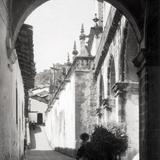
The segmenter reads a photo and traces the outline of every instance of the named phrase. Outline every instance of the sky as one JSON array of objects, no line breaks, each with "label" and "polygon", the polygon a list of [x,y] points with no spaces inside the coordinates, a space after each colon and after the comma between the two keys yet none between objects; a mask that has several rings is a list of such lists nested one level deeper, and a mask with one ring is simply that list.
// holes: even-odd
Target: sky
[{"label": "sky", "polygon": [[27,19],[27,20],[24,22],[33,26],[33,32],[34,54],[34,59],[36,63],[36,71],[39,72],[43,71],[44,69],[48,69],[55,63],[65,63],[67,60],[67,53],[69,52],[70,57],[72,60],[72,54],[74,41],[75,39],[79,50],[79,39],[80,31],[82,23],[84,24],[85,32],[87,35],[89,33],[90,27],[94,26],[94,22],[91,20],[94,18],[95,8],[95,0],[50,0],[39,7],[34,11],[32,13]]}]

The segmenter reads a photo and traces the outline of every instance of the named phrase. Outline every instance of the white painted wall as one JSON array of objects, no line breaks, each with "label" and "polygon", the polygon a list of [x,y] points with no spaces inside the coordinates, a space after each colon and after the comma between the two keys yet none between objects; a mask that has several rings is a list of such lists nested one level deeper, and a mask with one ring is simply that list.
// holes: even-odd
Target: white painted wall
[{"label": "white painted wall", "polygon": [[[0,99],[0,160],[9,159],[18,159],[22,156],[23,152],[24,130],[25,132],[24,121],[24,91],[22,78],[21,73],[18,62],[17,60],[12,66],[12,68],[9,68],[10,61],[9,60],[7,56],[7,49],[6,45],[8,28],[8,16],[5,4],[1,0],[0,2],[0,7],[1,13],[0,20],[0,35],[1,39],[0,44],[0,92],[1,90]],[[17,87],[18,99],[17,103],[18,115],[17,115],[16,114],[16,85]],[[18,122],[16,125],[16,116],[17,116],[17,122]]]},{"label": "white painted wall", "polygon": [[37,123],[37,112],[29,112],[28,117],[29,115],[29,120],[30,122],[34,122]]},{"label": "white painted wall", "polygon": [[64,89],[61,92],[59,98],[53,105],[53,106],[52,110],[48,113],[46,121],[46,133],[52,147],[59,147],[64,148],[75,149],[75,143],[76,145],[75,138],[75,78],[74,74],[73,74],[70,79],[71,81],[66,84]]},{"label": "white painted wall", "polygon": [[48,105],[44,103],[34,99],[30,98],[30,108],[31,106],[30,111],[33,112],[42,113],[43,115],[43,122],[45,122],[45,112],[48,106],[46,106]]}]

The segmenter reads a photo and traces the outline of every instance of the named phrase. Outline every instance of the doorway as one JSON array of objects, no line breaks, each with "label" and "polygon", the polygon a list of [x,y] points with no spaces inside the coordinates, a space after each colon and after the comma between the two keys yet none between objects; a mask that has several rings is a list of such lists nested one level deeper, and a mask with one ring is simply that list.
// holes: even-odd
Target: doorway
[{"label": "doorway", "polygon": [[39,125],[43,124],[43,114],[42,113],[38,113],[37,116],[37,122]]}]

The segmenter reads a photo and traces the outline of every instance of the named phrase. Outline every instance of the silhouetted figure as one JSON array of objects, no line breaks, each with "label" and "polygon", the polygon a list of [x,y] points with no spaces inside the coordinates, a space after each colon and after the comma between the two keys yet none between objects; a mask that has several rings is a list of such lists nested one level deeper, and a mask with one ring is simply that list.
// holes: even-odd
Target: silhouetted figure
[{"label": "silhouetted figure", "polygon": [[26,159],[26,155],[27,145],[27,141],[25,137],[24,142],[24,160]]},{"label": "silhouetted figure", "polygon": [[86,133],[82,133],[80,136],[80,138],[82,141],[81,145],[77,152],[76,157],[77,160],[82,159],[84,160],[88,158],[85,157],[86,147],[86,145],[89,139],[89,135]]},{"label": "silhouetted figure", "polygon": [[34,122],[33,120],[32,126],[33,130],[35,130],[36,126],[35,120]]}]

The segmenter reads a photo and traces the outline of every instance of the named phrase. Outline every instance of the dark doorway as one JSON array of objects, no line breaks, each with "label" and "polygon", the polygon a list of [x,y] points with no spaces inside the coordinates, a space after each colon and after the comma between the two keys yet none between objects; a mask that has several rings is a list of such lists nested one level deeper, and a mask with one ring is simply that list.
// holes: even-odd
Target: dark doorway
[{"label": "dark doorway", "polygon": [[38,113],[37,116],[37,123],[39,124],[43,124],[43,114],[42,113]]}]

